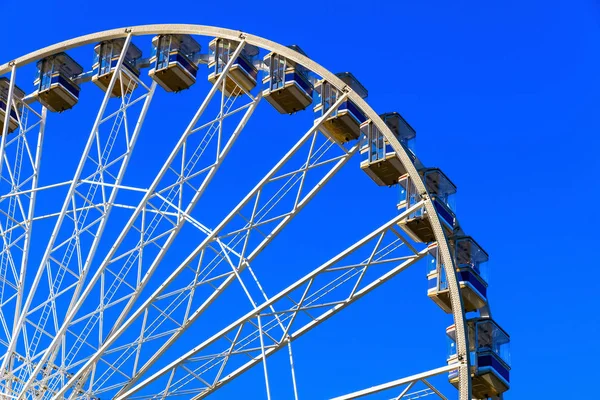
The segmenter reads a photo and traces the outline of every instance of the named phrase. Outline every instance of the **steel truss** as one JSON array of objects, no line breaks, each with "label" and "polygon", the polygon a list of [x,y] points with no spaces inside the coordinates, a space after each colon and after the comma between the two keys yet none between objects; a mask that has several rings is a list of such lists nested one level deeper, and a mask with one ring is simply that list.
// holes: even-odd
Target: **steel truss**
[{"label": "steel truss", "polygon": [[[5,193],[0,199],[0,235],[2,239],[2,249],[0,253],[0,346],[6,352],[17,322],[22,303],[24,279],[26,272],[31,241],[32,222],[36,198],[43,138],[47,111],[44,107],[39,111],[15,98],[13,94],[17,68],[13,68],[11,73],[10,88],[7,109],[13,109],[16,113],[19,127],[17,132],[9,136],[7,130],[8,124],[4,125],[0,147],[0,193]],[[11,381],[9,376],[6,386],[2,391],[10,390]]]},{"label": "steel truss", "polygon": [[[426,379],[428,378],[443,374],[457,369],[461,366],[458,364],[451,364],[445,366],[404,378],[396,380],[369,388],[331,399],[332,400],[349,400],[361,398],[388,390],[402,388],[402,390],[399,395],[393,398],[393,400],[408,400],[414,398],[419,398],[431,395],[435,395],[444,400],[448,399]],[[415,392],[409,393],[410,390],[419,383],[425,384],[426,388]]]},{"label": "steel truss", "polygon": [[[328,117],[329,113],[318,120],[260,182],[198,246],[123,324],[114,324],[115,328],[100,348],[57,394],[62,397],[72,383],[77,382],[81,390],[83,371],[93,365],[103,384],[111,377],[113,383],[109,388],[114,389],[140,378],[216,299],[233,281],[241,279],[240,274],[251,262],[346,163],[358,151],[358,144],[348,149],[332,141],[319,130],[320,122]],[[119,337],[133,326],[142,333],[133,340],[118,341]],[[154,348],[158,344],[162,347],[147,360],[142,360],[144,347],[151,341]],[[117,373],[121,375],[131,370],[123,383],[114,383]],[[88,389],[92,388],[94,393],[102,393],[101,389],[90,382]],[[331,114],[345,99],[345,95],[330,109]],[[203,298],[199,287],[207,287],[209,294]]]},{"label": "steel truss", "polygon": [[[219,167],[260,100],[260,96],[255,98],[246,93],[251,101],[234,109],[234,104],[240,104],[239,92],[228,97],[221,95],[219,113],[207,123],[200,124],[200,118],[219,88],[224,85],[225,71],[223,78],[216,82],[165,164],[139,204],[118,238],[79,298],[72,304],[62,325],[49,348],[60,347],[65,354],[61,366],[65,371],[42,377],[35,384],[50,393],[72,376],[67,371],[84,346],[94,348],[102,344],[103,325],[107,322],[107,309],[114,313],[124,306],[123,314],[132,306],[186,220],[190,220],[190,213]],[[99,285],[102,295],[102,301],[95,311],[77,316],[88,296]],[[223,127],[223,120],[245,109],[245,115],[228,139]],[[214,160],[207,166],[199,162],[204,153],[216,142]],[[69,335],[73,338],[71,343],[65,340]],[[43,385],[50,377],[50,385]],[[243,47],[243,42],[238,49],[238,55]],[[110,320],[110,326],[119,324]],[[139,238],[136,244],[131,238]],[[144,280],[138,278],[146,273]],[[155,247],[159,252],[153,254]]]},{"label": "steel truss", "polygon": [[[427,250],[417,251],[402,234],[397,223],[423,204],[419,203],[393,219],[290,286],[264,302],[236,321],[162,369],[121,393],[117,398],[167,398],[173,396],[183,396],[195,399],[203,398],[257,364],[263,362],[268,386],[268,375],[266,371],[266,359],[346,307],[389,280],[424,257]],[[164,390],[153,394],[147,392],[161,385]]]},{"label": "steel truss", "polygon": [[[61,304],[64,298],[73,300],[78,297],[90,267],[107,222],[156,86],[155,82],[149,87],[123,67],[124,57],[120,57],[101,105],[79,164],[71,183],[56,224],[20,315],[9,345],[8,354],[13,353],[19,345],[24,351],[24,360],[4,358],[2,370],[10,369],[12,374],[16,375],[16,385],[21,386],[21,397],[39,376],[45,376],[55,367],[53,361],[57,355],[48,343],[55,337],[47,325],[50,319],[55,329],[61,322],[61,317],[67,310]],[[123,95],[116,111],[108,113],[110,95],[115,84],[120,84]],[[127,114],[132,106],[143,101],[143,106],[136,123],[133,127],[129,125]],[[34,304],[34,296],[39,299],[40,293],[47,293],[47,300]],[[131,40],[130,34],[123,47],[127,49]],[[41,343],[44,351],[36,353]],[[122,78],[128,74],[128,81]],[[126,88],[123,82],[129,82]],[[14,364],[9,367],[10,360]]]},{"label": "steel truss", "polygon": [[[127,187],[122,181],[155,89],[124,69],[121,57],[107,92],[111,93],[115,84],[132,81],[135,87],[120,87],[125,94],[114,111],[108,109],[117,104],[105,96],[75,175],[69,181],[40,188],[36,187],[46,110],[36,115],[41,118],[36,156],[29,155],[33,173],[10,174],[5,153],[17,136],[1,135],[0,185],[9,179],[11,187],[0,192],[0,235],[4,238],[0,262],[0,278],[5,282],[11,270],[16,308],[12,331],[0,309],[0,344],[7,347],[2,363],[4,391],[7,398],[94,398],[100,396],[164,398],[173,395],[202,398],[262,361],[267,394],[270,400],[267,358],[283,347],[288,347],[295,399],[297,395],[291,348],[291,342],[422,258],[426,252],[415,249],[395,225],[410,209],[276,296],[267,297],[251,266],[254,260],[358,150],[358,144],[345,146],[332,140],[320,125],[346,98],[355,103],[386,137],[409,173],[423,201],[416,206],[427,208],[448,277],[456,329],[461,400],[470,399],[469,361],[464,326],[464,314],[452,260],[441,225],[422,181],[405,150],[376,113],[337,77],[296,51],[257,37],[223,29],[189,25],[160,25],[109,31],[58,44],[14,61],[10,67],[14,78],[17,67],[71,47],[124,36],[126,49],[134,35],[173,33],[199,34],[235,40],[240,43],[149,188]],[[226,79],[237,80],[228,71],[246,43],[261,47],[303,65],[344,94],[221,222],[212,229],[203,224],[194,209],[262,98],[242,89],[226,96]],[[238,283],[249,298],[251,312],[156,373],[157,367],[169,361],[171,348],[234,281]],[[53,217],[57,221],[32,285],[23,286],[32,222]],[[197,230],[199,245],[177,265],[165,266],[164,258],[186,223]],[[60,186],[69,187],[61,212],[38,216],[33,214],[36,192]],[[109,217],[114,208],[131,212],[116,239],[110,238],[104,258],[96,257]],[[118,200],[117,193],[137,193],[136,206]],[[161,267],[173,272],[159,284],[151,279]],[[132,127],[127,121],[135,104],[143,107]],[[371,253],[361,260],[349,261],[360,252],[372,244]],[[164,384],[161,393],[154,393],[153,379]],[[21,256],[21,272],[16,272],[17,258]],[[7,65],[0,67],[0,74],[7,73]],[[116,79],[126,74],[130,79]],[[7,339],[2,343],[2,329]]]}]

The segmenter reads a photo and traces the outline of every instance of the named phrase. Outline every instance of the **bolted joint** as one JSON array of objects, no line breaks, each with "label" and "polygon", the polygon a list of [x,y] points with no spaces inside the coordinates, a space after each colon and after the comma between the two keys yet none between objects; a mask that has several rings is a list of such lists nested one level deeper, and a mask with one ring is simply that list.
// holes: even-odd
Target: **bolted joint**
[{"label": "bolted joint", "polygon": [[125,28],[125,33],[129,34],[130,33],[134,30],[131,28]]},{"label": "bolted joint", "polygon": [[342,90],[345,93],[349,93],[353,90],[347,85],[343,87]]},{"label": "bolted joint", "polygon": [[239,34],[239,38],[243,40],[244,40],[248,37],[247,36],[245,33],[241,32]]},{"label": "bolted joint", "polygon": [[15,60],[12,60],[8,62],[8,66],[12,68],[12,66],[13,68],[16,64]]}]

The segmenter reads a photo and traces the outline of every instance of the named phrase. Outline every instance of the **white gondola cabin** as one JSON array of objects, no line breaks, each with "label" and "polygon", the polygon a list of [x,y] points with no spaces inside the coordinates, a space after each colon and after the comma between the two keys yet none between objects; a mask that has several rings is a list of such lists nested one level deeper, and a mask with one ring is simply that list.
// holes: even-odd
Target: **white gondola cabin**
[{"label": "white gondola cabin", "polygon": [[80,91],[79,85],[75,82],[75,78],[83,72],[83,68],[69,56],[65,53],[60,53],[41,60],[37,62],[37,74],[34,84],[36,87],[35,95],[38,101],[52,112],[61,112],[70,109],[78,102]]},{"label": "white gondola cabin", "polygon": [[[478,317],[467,320],[469,349],[471,362],[472,390],[472,397],[478,399],[485,399],[498,396],[510,389],[510,336],[490,318]],[[446,331],[449,341],[448,364],[457,363],[455,326],[451,325]],[[459,384],[458,371],[449,372],[449,380],[456,388]]]},{"label": "white gondola cabin", "polygon": [[[248,92],[252,90],[257,84],[258,71],[253,62],[259,51],[256,46],[245,44],[240,54],[234,61],[225,80],[225,94],[229,96],[238,96],[244,94],[244,90]],[[211,54],[210,60],[208,65],[211,70],[208,79],[211,83],[215,83],[239,45],[238,41],[219,38],[215,38],[209,43],[209,47]],[[223,90],[220,86],[219,90]]]},{"label": "white gondola cabin", "polygon": [[[278,54],[271,52],[264,57],[264,61],[268,68],[268,75],[263,78],[263,84],[267,85],[263,92],[263,97],[278,111],[283,114],[291,114],[298,111],[306,109],[312,102],[313,87],[309,79],[309,71],[304,67]],[[303,55],[306,55],[297,45],[288,46]]]},{"label": "white gondola cabin", "polygon": [[[95,55],[92,81],[104,91],[107,91],[125,44],[125,39],[121,38],[98,43],[94,48]],[[140,74],[139,70],[136,66],[136,62],[142,55],[141,50],[131,42],[126,52],[120,76],[118,76],[111,94],[114,97],[120,97],[125,93],[129,94],[133,92],[138,85],[137,80]]]},{"label": "white gondola cabin", "polygon": [[[450,243],[456,270],[458,283],[461,289],[461,296],[465,312],[471,312],[480,309],[487,303],[487,299],[486,264],[489,258],[488,254],[469,236],[459,236],[451,239]],[[439,253],[437,243],[432,243],[429,247],[430,260],[427,277],[428,281],[428,296],[446,312],[451,313],[452,309],[448,284],[443,262]]]},{"label": "white gondola cabin", "polygon": [[13,92],[13,98],[11,110],[7,114],[7,104],[10,85],[10,80],[3,76],[0,80],[0,135],[2,135],[4,128],[4,124],[8,122],[8,133],[11,133],[19,127],[19,120],[22,106],[19,101],[25,96],[25,93],[15,85]]},{"label": "white gondola cabin", "polygon": [[152,40],[153,49],[150,64],[151,68],[149,72],[149,76],[168,92],[178,92],[192,86],[196,81],[196,77],[198,68],[195,62],[195,57],[202,47],[190,35],[178,34],[171,34],[169,35],[157,35]]},{"label": "white gondola cabin", "polygon": [[[360,135],[360,127],[367,119],[360,109],[350,100],[346,99],[322,124],[328,134],[341,143],[359,139]],[[317,117],[324,115],[336,102],[342,93],[325,80],[320,80],[315,85],[315,90],[318,94],[320,99],[314,109],[317,113]],[[361,97],[366,99],[368,92],[361,83],[349,72],[335,74],[345,83]]]},{"label": "white gondola cabin", "polygon": [[[428,168],[418,171],[425,183],[426,188],[435,208],[443,228],[448,237],[452,236],[457,225],[456,217],[453,211],[453,196],[456,192],[456,187],[446,176],[442,171],[437,168]],[[435,241],[435,238],[431,223],[423,206],[398,223],[413,240],[418,242],[429,243]],[[401,188],[398,209],[400,210],[408,208],[419,202],[421,198],[407,173],[401,177],[398,182]]]},{"label": "white gondola cabin", "polygon": [[[371,179],[380,186],[390,186],[396,184],[401,176],[407,173],[399,158],[389,142],[371,120],[367,120],[361,125],[362,143],[360,150],[361,156],[361,169],[367,173]],[[416,136],[416,132],[404,119],[400,114],[396,112],[383,114],[380,116],[396,137],[407,151],[413,162],[416,158],[411,150],[412,144]]]}]

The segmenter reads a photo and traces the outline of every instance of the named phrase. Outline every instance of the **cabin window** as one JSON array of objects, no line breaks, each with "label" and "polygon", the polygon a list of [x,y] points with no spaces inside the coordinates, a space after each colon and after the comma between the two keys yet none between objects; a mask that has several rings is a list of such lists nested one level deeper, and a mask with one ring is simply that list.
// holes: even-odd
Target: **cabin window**
[{"label": "cabin window", "polygon": [[477,344],[479,352],[488,350],[493,352],[509,365],[510,365],[510,340],[506,334],[491,320],[482,321],[477,324]]},{"label": "cabin window", "polygon": [[471,237],[466,237],[457,240],[455,246],[455,259],[457,264],[457,268],[470,268],[476,272],[484,281],[487,281],[487,268],[488,256]]},{"label": "cabin window", "polygon": [[438,291],[444,290],[448,288],[447,276],[444,268],[444,264],[441,262],[439,249],[436,244],[434,249],[430,250],[430,260],[427,273],[429,274],[433,273],[437,273],[436,281],[436,287]]},{"label": "cabin window", "polygon": [[49,89],[51,85],[52,80],[52,76],[54,68],[54,63],[52,62],[49,63],[46,59],[39,64],[38,72],[40,79],[39,90],[42,91]]},{"label": "cabin window", "polygon": [[218,40],[215,47],[215,72],[220,73],[223,71],[229,60],[231,51],[230,42],[226,42],[222,40]]},{"label": "cabin window", "polygon": [[156,69],[163,69],[168,67],[169,61],[169,57],[171,49],[171,45],[172,37],[170,36],[161,36],[158,41],[157,60]]},{"label": "cabin window", "polygon": [[309,71],[304,67],[300,65],[296,64],[295,69],[296,72],[308,82],[310,82],[309,77]]},{"label": "cabin window", "polygon": [[434,249],[430,250],[429,254],[429,258],[427,266],[427,275],[437,272],[437,268],[438,260],[437,261],[438,255],[438,250],[437,245]]},{"label": "cabin window", "polygon": [[447,358],[451,358],[457,354],[456,343],[455,335],[455,331],[450,331],[452,332],[448,332],[447,341]]},{"label": "cabin window", "polygon": [[369,162],[376,162],[385,159],[385,143],[383,134],[371,122],[371,126],[369,130]]},{"label": "cabin window", "polygon": [[[417,191],[416,187],[412,184],[411,180],[407,174],[399,179],[398,183],[400,188],[399,204],[399,208],[409,208],[414,205],[421,201],[421,198]],[[420,217],[424,215],[424,207],[419,207],[416,211],[412,212],[407,218],[413,218]]]},{"label": "cabin window", "polygon": [[445,290],[448,288],[448,284],[447,277],[443,264],[439,264],[438,284],[438,290]]},{"label": "cabin window", "polygon": [[270,67],[270,90],[275,90],[280,88],[284,86],[285,82],[286,58],[274,53],[271,58]]},{"label": "cabin window", "polygon": [[110,72],[113,55],[113,43],[111,42],[101,44],[100,53],[100,62],[99,71],[100,75],[102,75]]},{"label": "cabin window", "polygon": [[[337,99],[337,90],[333,87],[327,82],[323,82],[322,97],[321,101],[323,106],[323,113],[327,112],[335,103]],[[331,115],[331,118],[338,114],[336,109]]]}]

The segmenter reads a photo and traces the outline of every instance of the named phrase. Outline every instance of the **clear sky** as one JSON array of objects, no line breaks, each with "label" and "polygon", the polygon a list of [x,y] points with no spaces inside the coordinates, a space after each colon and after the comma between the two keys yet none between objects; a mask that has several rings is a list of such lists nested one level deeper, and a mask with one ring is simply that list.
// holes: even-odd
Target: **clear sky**
[{"label": "clear sky", "polygon": [[[495,318],[512,336],[512,399],[596,398],[591,391],[598,376],[600,318],[598,294],[600,283],[594,260],[599,250],[597,199],[600,195],[600,120],[598,112],[600,104],[600,3],[592,0],[512,0],[489,2],[473,1],[328,1],[274,2],[222,1],[62,2],[2,0],[1,63],[44,46],[87,33],[124,26],[157,23],[193,23],[239,29],[284,44],[298,43],[312,59],[334,72],[351,70],[369,90],[369,103],[377,112],[400,111],[418,132],[417,153],[428,164],[442,167],[458,187],[457,210],[461,223],[491,255],[490,297]],[[303,398],[333,396],[442,365],[445,361],[444,327],[450,323],[447,316],[426,301],[424,267],[411,277],[420,298],[400,301],[392,283],[353,306],[299,341],[297,351]],[[381,205],[392,211],[395,191],[374,188],[353,199],[356,203],[377,201],[375,195],[381,194]],[[377,225],[367,223],[356,210],[349,210],[358,237]],[[262,384],[252,386],[250,398],[262,398]],[[338,185],[352,185],[355,181],[343,181]]]}]

